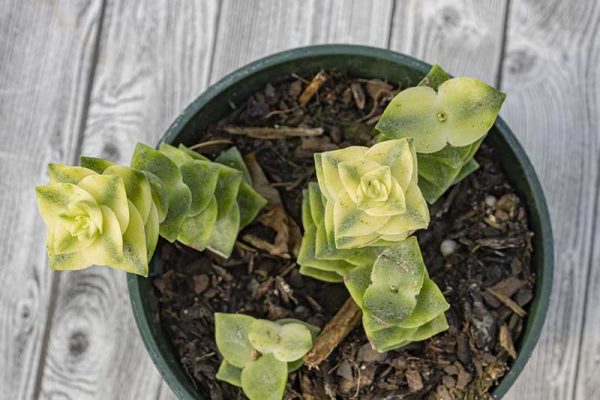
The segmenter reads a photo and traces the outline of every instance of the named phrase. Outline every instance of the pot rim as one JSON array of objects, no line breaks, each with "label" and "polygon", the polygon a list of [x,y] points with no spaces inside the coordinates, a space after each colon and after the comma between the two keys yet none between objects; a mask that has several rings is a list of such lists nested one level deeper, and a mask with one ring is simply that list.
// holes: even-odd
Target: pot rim
[{"label": "pot rim", "polygon": [[[534,250],[542,260],[542,271],[535,271],[543,277],[536,279],[535,296],[523,335],[520,339],[520,349],[507,374],[501,378],[500,383],[492,392],[495,398],[503,397],[519,375],[530,357],[537,343],[543,327],[549,305],[553,279],[554,261],[553,241],[550,216],[541,185],[531,163],[524,150],[504,120],[498,117],[494,127],[519,161],[523,176],[530,190],[528,213],[534,213],[540,222],[535,233],[541,237],[541,248]],[[409,56],[386,49],[359,45],[326,44],[309,46],[292,49],[273,54],[250,63],[230,73],[208,88],[189,105],[183,111],[173,122],[159,141],[171,142],[175,140],[182,130],[203,107],[222,92],[250,76],[277,65],[322,56],[360,56],[393,62],[420,71],[425,75],[432,66],[428,63]],[[158,370],[173,392],[181,399],[198,399],[198,396],[187,375],[184,382],[176,369],[180,368],[176,360],[165,355],[173,352],[169,346],[156,340],[156,321],[151,321],[146,313],[140,283],[147,278],[127,273],[127,283],[134,316],[145,346]]]}]

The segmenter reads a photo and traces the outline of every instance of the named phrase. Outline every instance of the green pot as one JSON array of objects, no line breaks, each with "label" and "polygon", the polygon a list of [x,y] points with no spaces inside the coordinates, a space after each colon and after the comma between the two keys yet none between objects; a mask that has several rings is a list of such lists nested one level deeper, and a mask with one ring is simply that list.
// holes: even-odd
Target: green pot
[{"label": "green pot", "polygon": [[[208,125],[216,122],[230,113],[230,103],[239,104],[268,83],[275,83],[289,78],[293,72],[305,76],[311,76],[320,70],[339,70],[354,76],[383,79],[399,83],[403,87],[416,85],[432,66],[424,62],[389,50],[368,47],[345,45],[323,45],[295,49],[276,54],[251,63],[232,73],[213,85],[185,109],[169,128],[161,140],[170,143],[195,144],[201,139],[201,134]],[[486,141],[501,155],[502,163],[511,183],[527,203],[529,221],[534,232],[533,241],[533,268],[536,273],[536,286],[535,297],[530,309],[524,332],[517,346],[518,356],[510,370],[493,392],[496,398],[501,398],[512,385],[530,357],[542,329],[548,308],[553,276],[553,241],[549,214],[540,183],[526,154],[505,122],[499,117]],[[134,315],[145,346],[161,374],[175,394],[181,399],[202,399],[180,366],[170,345],[165,333],[155,318],[147,295],[152,289],[150,279],[128,274],[128,287]],[[156,255],[151,261],[149,273],[158,270],[160,261]]]}]

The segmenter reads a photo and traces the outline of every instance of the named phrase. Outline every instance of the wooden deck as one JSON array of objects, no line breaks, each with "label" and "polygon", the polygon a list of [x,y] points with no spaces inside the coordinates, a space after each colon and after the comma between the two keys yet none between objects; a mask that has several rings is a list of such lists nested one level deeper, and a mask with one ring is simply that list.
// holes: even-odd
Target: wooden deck
[{"label": "wooden deck", "polygon": [[252,60],[284,49],[316,43],[354,43],[385,47],[441,64],[453,74],[474,76],[497,85],[510,94],[502,113],[526,149],[540,177],[551,210],[556,246],[555,284],[548,319],[536,351],[507,398],[533,400],[600,399],[600,66],[600,2],[593,0],[363,0],[244,1],[229,0],[179,1],[167,0],[0,0],[0,361],[0,399],[174,399],[146,353],[133,321],[123,273],[97,267],[75,273],[50,273],[44,249],[45,229],[36,209],[33,186],[45,182],[48,161],[74,163],[81,153],[127,163],[136,142],[154,143],[183,108],[212,82]]}]

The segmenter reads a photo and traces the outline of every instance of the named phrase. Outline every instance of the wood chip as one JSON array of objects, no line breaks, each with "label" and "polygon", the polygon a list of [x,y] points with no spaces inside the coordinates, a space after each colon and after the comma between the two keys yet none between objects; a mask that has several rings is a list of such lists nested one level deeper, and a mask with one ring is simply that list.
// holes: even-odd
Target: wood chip
[{"label": "wood chip", "polygon": [[328,77],[324,72],[318,72],[314,77],[310,83],[301,94],[298,99],[298,103],[302,108],[307,104],[318,91],[323,84],[327,81]]},{"label": "wood chip", "polygon": [[365,94],[363,90],[362,86],[359,82],[355,82],[351,84],[351,89],[354,100],[357,107],[361,110],[363,110],[365,106],[366,99],[365,98]]},{"label": "wood chip", "polygon": [[313,349],[305,356],[305,364],[311,369],[318,367],[333,351],[338,345],[354,328],[361,321],[362,312],[350,296],[331,320],[327,324],[316,339]]},{"label": "wood chip", "polygon": [[412,393],[422,390],[424,386],[423,383],[422,378],[420,374],[417,370],[412,369],[408,369],[405,373],[406,380],[410,391]]},{"label": "wood chip", "polygon": [[517,355],[514,345],[511,334],[506,324],[500,326],[499,337],[500,346],[515,360]]},{"label": "wood chip", "polygon": [[523,317],[527,315],[526,311],[522,308],[510,298],[490,288],[486,289],[486,291],[493,295],[502,303],[516,314],[521,317]]},{"label": "wood chip", "polygon": [[234,135],[244,135],[253,138],[265,140],[284,139],[294,137],[318,136],[323,134],[323,128],[317,128],[289,127],[285,126],[263,127],[250,127],[226,126],[223,129],[227,132]]},{"label": "wood chip", "polygon": [[221,149],[228,146],[232,145],[234,143],[230,140],[226,139],[218,139],[216,140],[212,140],[199,143],[189,147],[189,149],[197,151],[199,153],[211,153],[216,152]]}]

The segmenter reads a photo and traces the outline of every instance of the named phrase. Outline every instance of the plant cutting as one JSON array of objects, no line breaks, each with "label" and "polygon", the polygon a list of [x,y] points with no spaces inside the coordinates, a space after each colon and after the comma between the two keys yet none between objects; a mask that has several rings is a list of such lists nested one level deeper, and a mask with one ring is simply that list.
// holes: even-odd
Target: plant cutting
[{"label": "plant cutting", "polygon": [[[139,144],[129,167],[121,167],[147,184],[131,183],[119,175],[125,193],[124,202],[133,204],[139,211],[149,269],[127,269],[142,276],[150,271],[151,281],[130,278],[133,306],[145,340],[165,377],[180,397],[239,398],[243,393],[251,399],[298,397],[381,398],[389,395],[486,397],[516,356],[517,343],[531,298],[534,277],[530,269],[529,229],[524,206],[503,174],[496,155],[484,140],[496,117],[505,95],[479,81],[468,78],[450,78],[437,66],[427,74],[409,74],[402,87],[379,79],[335,72],[326,66],[311,79],[281,78],[253,83],[235,99],[236,109],[227,117],[223,110],[207,119],[210,124],[181,122],[176,129],[189,129],[175,140],[170,136],[156,149]],[[83,242],[79,247],[49,246],[55,252],[71,253],[103,242],[104,224],[74,199],[73,211],[46,207],[47,195],[39,201],[42,214],[58,213],[57,220],[44,216],[53,232],[58,224]],[[116,166],[98,159],[83,158],[81,168],[99,176],[111,176]],[[125,213],[92,192],[88,203]],[[104,263],[121,269],[126,250],[108,262],[85,259],[89,263]],[[181,366],[160,364],[164,353],[170,350]],[[156,314],[147,307],[141,320],[138,306],[158,299]],[[155,348],[154,340],[168,341],[172,347]],[[80,177],[56,183],[78,185]],[[124,224],[121,236],[123,244],[130,224]],[[93,221],[96,228],[88,230],[87,220]],[[192,131],[202,129],[202,140]],[[91,191],[85,181],[82,190]]]}]

